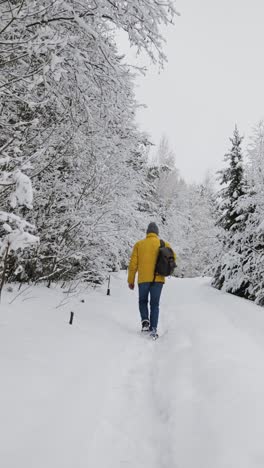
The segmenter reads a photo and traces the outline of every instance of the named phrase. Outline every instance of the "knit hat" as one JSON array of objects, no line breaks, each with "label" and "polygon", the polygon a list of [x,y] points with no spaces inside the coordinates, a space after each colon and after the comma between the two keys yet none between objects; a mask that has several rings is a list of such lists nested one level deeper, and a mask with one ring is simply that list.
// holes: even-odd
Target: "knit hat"
[{"label": "knit hat", "polygon": [[152,222],[150,223],[149,224],[147,230],[147,234],[152,233],[156,233],[154,234],[159,235],[159,230],[157,225],[155,224],[157,223]]}]

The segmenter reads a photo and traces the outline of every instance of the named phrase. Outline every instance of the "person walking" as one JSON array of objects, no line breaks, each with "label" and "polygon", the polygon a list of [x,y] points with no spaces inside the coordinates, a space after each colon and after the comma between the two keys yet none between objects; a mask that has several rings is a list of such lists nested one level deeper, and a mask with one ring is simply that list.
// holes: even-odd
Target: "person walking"
[{"label": "person walking", "polygon": [[[159,308],[160,298],[164,282],[165,282],[165,277],[155,272],[156,264],[161,242],[159,238],[159,229],[155,222],[151,222],[148,226],[146,233],[146,238],[139,241],[134,245],[128,268],[128,285],[131,290],[134,290],[135,280],[136,274],[138,274],[139,302],[139,308],[142,326],[142,331],[150,331],[151,336],[156,339],[158,336],[157,330],[159,317]],[[169,243],[165,241],[165,247],[171,248]],[[150,295],[150,314],[148,303]],[[175,261],[176,259],[176,254],[172,251]]]}]

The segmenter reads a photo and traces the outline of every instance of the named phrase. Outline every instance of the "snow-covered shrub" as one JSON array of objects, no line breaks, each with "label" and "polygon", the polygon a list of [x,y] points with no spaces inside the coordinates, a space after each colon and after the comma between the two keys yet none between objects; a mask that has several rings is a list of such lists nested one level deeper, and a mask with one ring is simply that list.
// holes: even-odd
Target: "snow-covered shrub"
[{"label": "snow-covered shrub", "polygon": [[[36,228],[20,216],[11,211],[20,206],[32,209],[32,203],[33,199],[31,182],[29,178],[19,170],[15,170],[12,172],[7,172],[3,171],[0,174],[0,185],[10,189],[12,187],[10,195],[10,211],[0,211],[0,271],[1,275],[0,286],[0,296],[5,281],[10,275],[8,268],[10,257],[14,256],[18,257],[18,252],[23,252],[24,249],[38,243],[39,239],[33,234]],[[16,277],[24,272],[21,264],[14,269],[13,274]]]}]

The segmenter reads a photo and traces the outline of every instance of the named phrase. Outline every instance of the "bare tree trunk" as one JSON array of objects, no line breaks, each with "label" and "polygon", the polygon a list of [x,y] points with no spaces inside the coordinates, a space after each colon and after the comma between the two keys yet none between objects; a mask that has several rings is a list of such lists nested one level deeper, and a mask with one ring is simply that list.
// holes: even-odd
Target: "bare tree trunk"
[{"label": "bare tree trunk", "polygon": [[1,297],[3,288],[5,281],[5,276],[7,268],[8,255],[9,253],[10,243],[8,243],[7,246],[4,259],[3,266],[3,270],[2,277],[0,283],[0,300],[1,302]]}]

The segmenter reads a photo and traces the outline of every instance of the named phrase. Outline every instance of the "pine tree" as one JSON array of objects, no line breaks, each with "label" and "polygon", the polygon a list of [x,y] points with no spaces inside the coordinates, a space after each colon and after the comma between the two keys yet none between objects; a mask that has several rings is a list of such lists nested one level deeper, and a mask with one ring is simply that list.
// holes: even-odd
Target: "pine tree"
[{"label": "pine tree", "polygon": [[262,120],[253,128],[253,134],[250,138],[250,143],[248,147],[248,163],[246,167],[247,181],[248,179],[247,190],[245,196],[241,198],[240,203],[241,212],[244,212],[244,224],[239,236],[238,233],[235,240],[236,250],[240,255],[241,261],[241,270],[239,273],[239,279],[243,286],[240,286],[240,291],[244,297],[253,300],[260,305],[264,305],[264,256],[263,252],[264,248],[264,183],[264,124]]},{"label": "pine tree", "polygon": [[222,229],[219,238],[222,246],[215,269],[212,285],[219,289],[224,289],[227,291],[240,296],[244,296],[249,284],[247,279],[243,272],[243,241],[244,233],[250,211],[247,196],[249,189],[245,178],[241,145],[243,140],[236,127],[231,141],[232,145],[230,152],[225,155],[225,160],[229,166],[220,172],[220,183],[225,186],[218,194],[218,204],[217,209],[220,214],[217,223]]},{"label": "pine tree", "polygon": [[218,208],[220,216],[217,222],[218,225],[228,232],[233,231],[239,228],[239,222],[238,218],[239,214],[237,210],[237,202],[239,198],[245,194],[245,188],[244,175],[242,151],[241,145],[244,138],[240,136],[236,125],[233,136],[230,140],[232,144],[230,151],[225,155],[224,159],[228,166],[219,172],[220,185],[225,185],[218,195],[219,201]]}]

